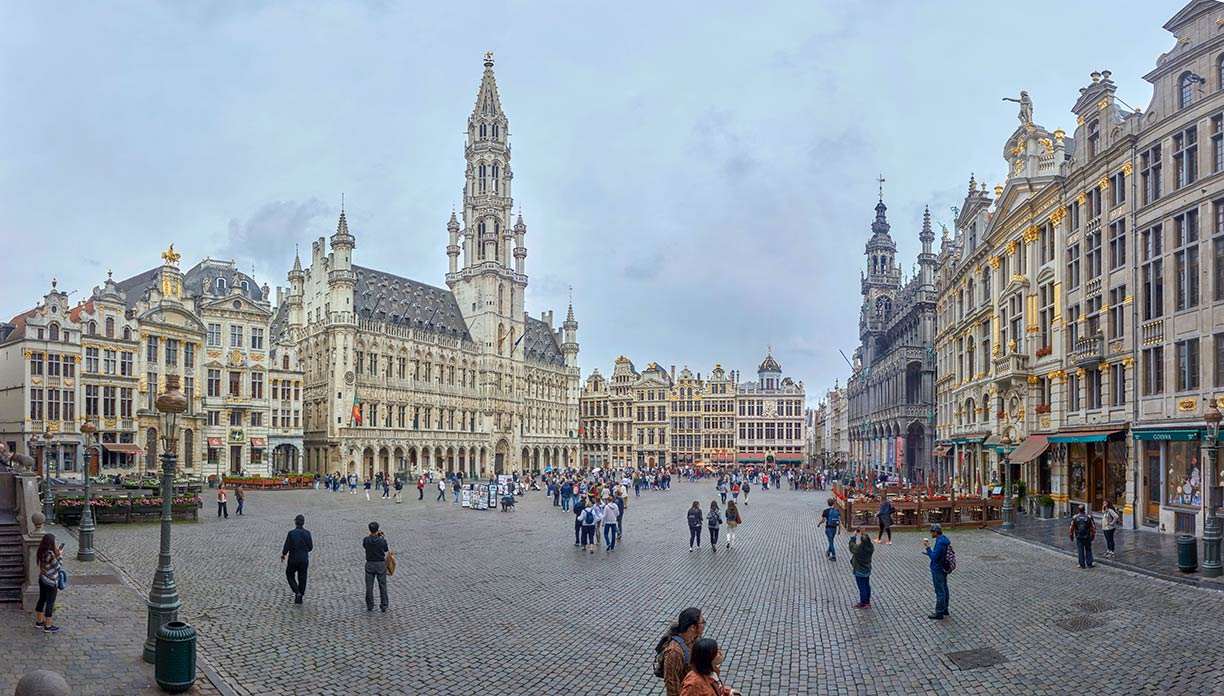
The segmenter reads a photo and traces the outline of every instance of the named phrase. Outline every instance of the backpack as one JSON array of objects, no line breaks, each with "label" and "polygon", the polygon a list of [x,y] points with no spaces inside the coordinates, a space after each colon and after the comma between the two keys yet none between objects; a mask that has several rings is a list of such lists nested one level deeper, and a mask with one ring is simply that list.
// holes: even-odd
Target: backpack
[{"label": "backpack", "polygon": [[719,511],[711,510],[707,516],[708,527],[715,528],[721,525],[723,521]]},{"label": "backpack", "polygon": [[830,508],[826,524],[829,528],[837,528],[840,524],[840,512],[835,508]]},{"label": "backpack", "polygon": [[1076,538],[1089,538],[1091,534],[1092,519],[1086,515],[1076,515],[1073,524]]},{"label": "backpack", "polygon": [[595,522],[594,514],[592,509],[588,507],[584,511],[583,516],[583,526],[593,526]]},{"label": "backpack", "polygon": [[[663,654],[663,650],[661,647],[657,649],[654,661],[654,667],[653,671],[655,676],[661,679],[665,677],[664,672],[665,668]],[[689,662],[688,648],[683,639],[677,636],[670,636],[670,638],[679,642],[685,655],[685,663]],[[659,645],[666,646],[666,641],[662,641]]]},{"label": "backpack", "polygon": [[949,574],[956,570],[957,565],[955,552],[950,542],[949,541],[946,551],[945,559],[943,563],[943,570],[945,574]]}]

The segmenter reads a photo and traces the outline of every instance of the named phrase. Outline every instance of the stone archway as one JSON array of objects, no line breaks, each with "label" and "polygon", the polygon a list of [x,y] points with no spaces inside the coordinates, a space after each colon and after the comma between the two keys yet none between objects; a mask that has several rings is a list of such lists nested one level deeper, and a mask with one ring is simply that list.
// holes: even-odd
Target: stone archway
[{"label": "stone archway", "polygon": [[510,452],[508,440],[502,439],[498,441],[494,454],[494,474],[502,474],[507,473],[510,466]]},{"label": "stone archway", "polygon": [[378,456],[378,461],[376,467],[376,473],[381,473],[385,476],[388,476],[391,472],[391,454],[389,449],[384,446],[379,449]]},{"label": "stone archway", "polygon": [[375,457],[375,452],[372,447],[368,446],[362,450],[362,462],[361,469],[358,473],[359,476],[364,476],[365,480],[372,480],[374,475]]}]

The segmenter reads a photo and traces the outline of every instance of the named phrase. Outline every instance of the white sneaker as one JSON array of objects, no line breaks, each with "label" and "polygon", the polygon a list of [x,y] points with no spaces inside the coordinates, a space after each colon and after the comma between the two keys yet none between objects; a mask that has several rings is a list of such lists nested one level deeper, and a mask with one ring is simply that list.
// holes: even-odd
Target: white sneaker
[{"label": "white sneaker", "polygon": [[694,553],[694,549],[691,545],[689,550],[691,554],[693,551]]}]

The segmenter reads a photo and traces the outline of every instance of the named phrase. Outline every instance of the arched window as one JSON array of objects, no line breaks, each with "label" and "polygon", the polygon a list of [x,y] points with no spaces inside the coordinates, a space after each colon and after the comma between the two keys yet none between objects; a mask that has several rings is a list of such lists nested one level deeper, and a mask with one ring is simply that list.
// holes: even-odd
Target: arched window
[{"label": "arched window", "polygon": [[499,125],[495,122],[492,126],[492,135],[495,140],[499,138]]},{"label": "arched window", "polygon": [[1189,106],[1193,103],[1193,86],[1197,80],[1192,72],[1186,71],[1179,78],[1179,91],[1178,104],[1179,108],[1185,108]]},{"label": "arched window", "polygon": [[487,131],[486,130],[486,124],[482,123],[479,127],[479,135],[482,140],[486,138]]},{"label": "arched window", "polygon": [[218,277],[215,282],[216,289],[220,292],[225,292],[227,288],[226,280],[222,277]]},{"label": "arched window", "polygon": [[243,279],[240,283],[241,289],[245,292],[249,292],[249,285],[248,281],[244,280]]},{"label": "arched window", "polygon": [[58,323],[51,323],[49,326],[49,341],[60,341],[59,332],[60,329]]},{"label": "arched window", "polygon": [[1088,157],[1095,157],[1099,152],[1100,139],[1099,124],[1099,120],[1095,119],[1088,124]]},{"label": "arched window", "polygon": [[499,166],[495,163],[492,167],[492,175],[493,191],[496,192],[498,191],[499,181]]},{"label": "arched window", "polygon": [[478,166],[479,174],[479,190],[483,193],[486,189],[486,183],[487,169],[486,165],[482,164]]},{"label": "arched window", "polygon": [[[128,327],[124,327],[122,335],[123,340],[127,341],[131,341],[131,329]],[[113,334],[113,331],[109,333]]]},{"label": "arched window", "polygon": [[[114,338],[115,334],[115,326],[114,319],[108,317],[105,321],[104,328],[106,338]],[[125,334],[124,338],[127,339],[128,338]]]},{"label": "arched window", "polygon": [[92,320],[88,322],[86,332],[87,330],[87,335],[95,336],[97,332],[97,326],[95,321]]},{"label": "arched window", "polygon": [[287,353],[282,356],[282,369],[286,370],[290,370],[290,359]]}]

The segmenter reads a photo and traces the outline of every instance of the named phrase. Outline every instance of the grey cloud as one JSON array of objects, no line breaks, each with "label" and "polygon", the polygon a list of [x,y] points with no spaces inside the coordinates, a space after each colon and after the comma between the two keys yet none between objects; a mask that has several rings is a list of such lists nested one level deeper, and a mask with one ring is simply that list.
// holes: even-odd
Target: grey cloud
[{"label": "grey cloud", "polygon": [[644,258],[636,256],[623,268],[622,275],[628,278],[636,280],[649,280],[657,278],[661,273],[666,263],[666,259],[661,251],[655,250]]},{"label": "grey cloud", "polygon": [[221,255],[253,263],[271,270],[278,279],[288,267],[282,268],[286,258],[292,259],[291,252],[296,244],[304,243],[312,238],[311,232],[316,223],[331,213],[330,209],[316,197],[302,202],[292,201],[273,201],[265,204],[245,220],[234,218],[230,220],[225,240],[218,250]]}]

